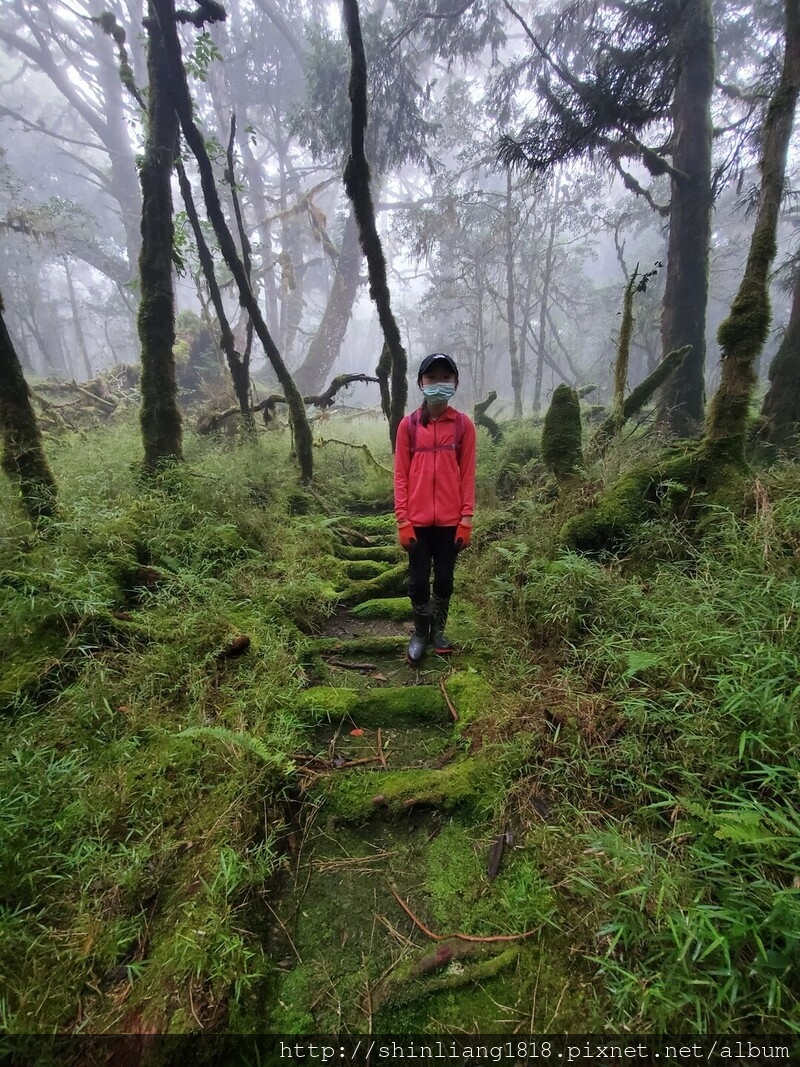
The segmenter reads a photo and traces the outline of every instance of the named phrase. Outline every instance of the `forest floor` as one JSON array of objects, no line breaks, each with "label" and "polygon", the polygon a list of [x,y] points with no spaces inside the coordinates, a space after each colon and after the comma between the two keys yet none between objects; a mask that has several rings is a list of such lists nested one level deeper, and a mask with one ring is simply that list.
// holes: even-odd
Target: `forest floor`
[{"label": "forest floor", "polygon": [[595,492],[617,480],[631,457],[611,455],[586,494],[560,500],[542,486],[535,426],[508,426],[501,445],[481,436],[478,471],[479,517],[472,546],[459,559],[448,632],[458,649],[449,659],[429,653],[416,669],[404,662],[411,617],[389,499],[388,444],[382,424],[341,418],[332,441],[316,450],[317,479],[311,491],[298,488],[285,436],[266,433],[252,448],[187,435],[185,464],[146,484],[138,475],[139,433],[133,421],[50,444],[61,513],[38,532],[22,518],[9,484],[0,482],[0,626],[9,637],[0,660],[0,696],[6,728],[0,744],[0,1026],[9,1034],[294,1034],[793,1033],[800,989],[800,831],[795,802],[800,778],[800,471],[789,462],[756,472],[740,513],[718,509],[700,532],[686,519],[653,509],[621,553],[594,558],[563,550],[558,530]]}]

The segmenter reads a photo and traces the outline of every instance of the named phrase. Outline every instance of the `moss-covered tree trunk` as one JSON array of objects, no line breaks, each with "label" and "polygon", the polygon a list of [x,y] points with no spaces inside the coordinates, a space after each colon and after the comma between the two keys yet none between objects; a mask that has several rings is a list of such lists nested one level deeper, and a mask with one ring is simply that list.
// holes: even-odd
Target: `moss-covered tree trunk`
[{"label": "moss-covered tree trunk", "polygon": [[[151,0],[156,10],[167,56],[167,68],[177,113],[183,134],[197,161],[206,208],[225,260],[236,282],[241,304],[249,314],[256,332],[283,390],[288,409],[302,482],[311,482],[313,475],[313,440],[302,398],[272,338],[247,278],[247,273],[224,216],[204,138],[194,121],[191,97],[183,64],[181,47],[177,29],[174,0]],[[225,17],[224,9],[214,0],[205,0],[195,17],[180,11],[180,17],[199,25],[206,21],[213,22]]]},{"label": "moss-covered tree trunk", "polygon": [[670,431],[680,437],[699,436],[702,431],[705,401],[704,371],[706,351],[705,335],[708,292],[708,269],[712,204],[711,174],[712,126],[710,107],[714,84],[715,51],[712,0],[693,0],[676,6],[672,49],[678,69],[673,105],[673,168],[676,173],[672,180],[667,268],[662,320],[662,350],[664,354],[691,344],[691,353],[665,387],[661,397],[661,409]]},{"label": "moss-covered tree trunk", "polygon": [[568,485],[583,467],[581,415],[579,399],[575,390],[562,383],[555,390],[543,423],[541,447],[543,459],[548,468],[552,471],[560,485]]},{"label": "moss-covered tree trunk", "polygon": [[394,451],[398,426],[404,414],[407,397],[407,358],[401,339],[399,328],[392,312],[383,250],[377,230],[370,186],[370,173],[364,145],[368,119],[367,96],[367,69],[357,0],[343,0],[343,10],[351,56],[349,95],[351,106],[351,152],[345,168],[344,179],[345,190],[353,205],[358,225],[361,244],[368,266],[370,285],[370,294],[376,305],[383,334],[392,359],[391,375],[390,440]]},{"label": "moss-covered tree trunk", "polygon": [[10,335],[5,324],[3,303],[0,295],[0,431],[3,441],[2,468],[19,486],[23,506],[33,521],[52,516],[55,512],[56,486],[45,456],[41,434],[32,406],[30,392]]},{"label": "moss-covered tree trunk", "polygon": [[792,303],[789,321],[783,338],[769,368],[770,385],[763,402],[761,413],[766,421],[763,433],[763,438],[778,448],[792,447],[796,450],[800,436],[800,269],[794,275]]},{"label": "moss-covered tree trunk", "polygon": [[729,315],[719,328],[718,337],[721,349],[722,372],[720,383],[710,409],[705,438],[705,450],[717,459],[737,463],[743,462],[747,415],[756,379],[757,360],[767,336],[770,322],[770,306],[768,292],[768,275],[776,250],[776,229],[783,192],[786,161],[800,83],[800,0],[785,0],[785,49],[780,81],[768,107],[763,131],[760,163],[761,181],[757,213],[744,274]]},{"label": "moss-covered tree trunk", "polygon": [[174,355],[175,333],[175,310],[172,272],[173,222],[171,181],[177,134],[177,121],[168,77],[162,36],[151,0],[146,25],[148,37],[148,69],[147,130],[140,175],[142,194],[141,250],[139,259],[140,299],[137,324],[140,343],[142,404],[140,418],[143,436],[145,469],[152,471],[165,461],[182,458],[181,417],[178,405]]}]

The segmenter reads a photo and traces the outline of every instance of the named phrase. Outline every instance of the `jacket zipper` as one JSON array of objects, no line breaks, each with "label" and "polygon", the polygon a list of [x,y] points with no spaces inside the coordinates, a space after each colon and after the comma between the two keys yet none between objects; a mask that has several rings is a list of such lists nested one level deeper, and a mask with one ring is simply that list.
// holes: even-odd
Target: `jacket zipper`
[{"label": "jacket zipper", "polygon": [[432,526],[436,525],[435,519],[436,513],[436,470],[437,456],[438,454],[436,450],[437,446],[436,420],[432,420],[434,425],[434,449],[433,453],[434,457],[433,488],[433,521]]}]

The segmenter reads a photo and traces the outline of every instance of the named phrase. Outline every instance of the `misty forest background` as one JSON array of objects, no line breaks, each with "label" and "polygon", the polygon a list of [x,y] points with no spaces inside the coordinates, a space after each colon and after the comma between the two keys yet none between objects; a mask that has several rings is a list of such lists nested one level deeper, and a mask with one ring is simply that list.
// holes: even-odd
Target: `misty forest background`
[{"label": "misty forest background", "polygon": [[[0,410],[4,473],[0,491],[0,697],[4,718],[0,836],[0,1021],[8,1034],[136,1032],[800,1032],[799,784],[800,308],[795,111],[800,82],[800,0],[402,0],[373,4],[251,0],[88,4],[7,1],[0,26]],[[427,352],[452,352],[462,370],[456,404],[479,424],[475,539],[459,564],[452,625],[460,656],[412,673],[401,661],[409,613],[391,509],[391,451],[399,419],[417,403],[416,366]]]}]

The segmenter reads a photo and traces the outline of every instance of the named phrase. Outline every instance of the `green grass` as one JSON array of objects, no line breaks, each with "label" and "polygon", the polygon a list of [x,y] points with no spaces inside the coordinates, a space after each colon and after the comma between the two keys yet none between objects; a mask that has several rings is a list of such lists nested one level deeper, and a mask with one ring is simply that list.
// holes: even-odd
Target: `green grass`
[{"label": "green grass", "polygon": [[[468,663],[447,685],[463,716],[458,743],[478,764],[452,763],[416,782],[426,798],[448,812],[458,790],[481,797],[444,818],[404,875],[432,926],[488,933],[540,930],[486,990],[454,989],[437,993],[438,1027],[488,1007],[496,993],[518,1006],[540,988],[545,1017],[513,1019],[525,1027],[598,1017],[611,1032],[796,1033],[800,982],[800,828],[796,800],[800,792],[800,475],[788,462],[754,477],[748,515],[716,510],[697,532],[664,511],[645,526],[624,557],[593,560],[559,550],[558,532],[565,520],[651,447],[635,436],[605,457],[584,497],[554,498],[538,465],[535,434],[519,426],[497,447],[481,436],[478,513],[473,546],[458,561],[453,611]],[[351,977],[332,985],[342,938],[331,938],[331,968],[318,958],[283,976],[270,952],[273,902],[287,908],[289,813],[298,788],[292,756],[306,745],[312,723],[299,711],[308,634],[319,630],[348,586],[348,567],[336,554],[338,525],[390,540],[393,520],[380,517],[392,485],[361,451],[333,442],[317,449],[314,493],[299,490],[286,436],[268,433],[246,448],[186,435],[186,463],[148,484],[137,475],[140,447],[136,426],[123,423],[48,447],[60,492],[60,517],[37,533],[20,516],[9,483],[0,481],[0,630],[7,636],[0,672],[5,728],[0,754],[0,1025],[9,1032],[112,1032],[140,1026],[186,1033],[207,1025],[253,1030],[267,1016],[313,1033],[311,1005],[324,987],[326,1011],[354,991]],[[367,446],[380,464],[391,464],[385,425],[366,417],[323,423],[321,435]],[[395,781],[373,771],[339,782],[339,803],[366,820],[375,794]],[[496,881],[485,874],[487,845],[507,826],[516,835]],[[425,1025],[425,1001],[385,1009],[394,1026]],[[305,998],[275,1011],[275,990],[301,989]],[[225,651],[240,633],[250,637],[249,651],[233,659]],[[368,912],[353,939],[378,936],[377,920]],[[481,767],[468,781],[462,767]]]}]

